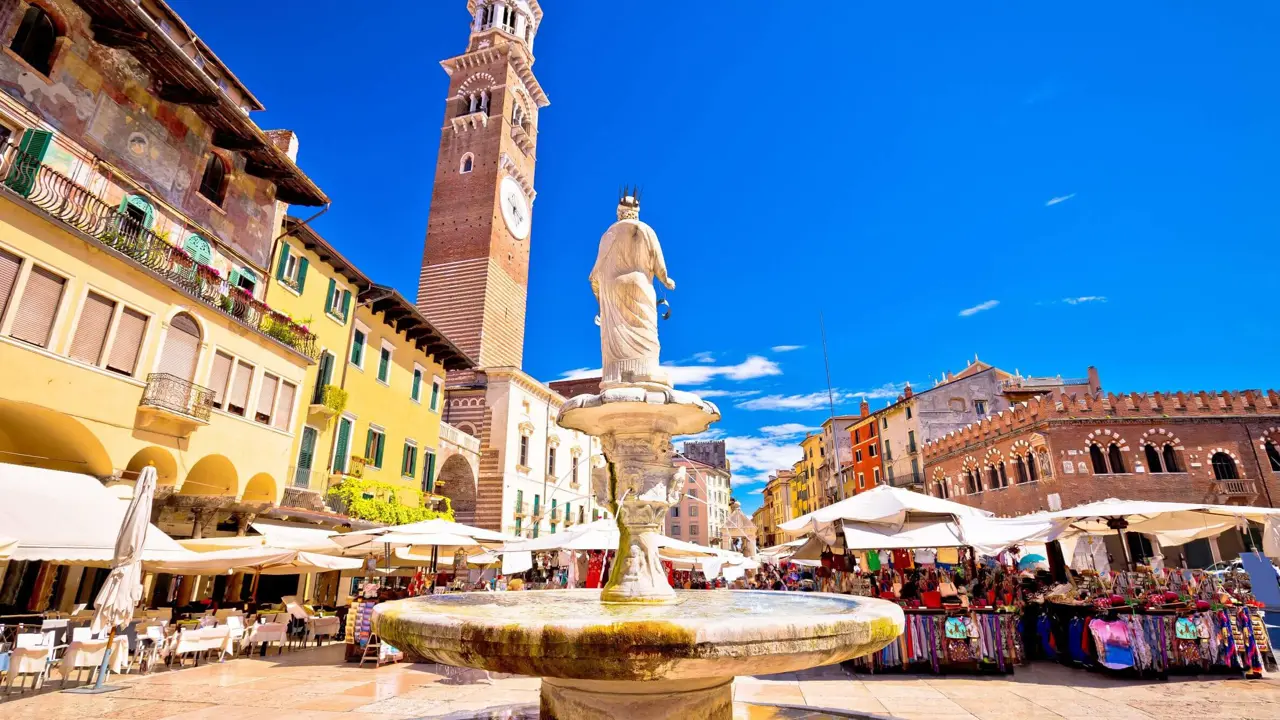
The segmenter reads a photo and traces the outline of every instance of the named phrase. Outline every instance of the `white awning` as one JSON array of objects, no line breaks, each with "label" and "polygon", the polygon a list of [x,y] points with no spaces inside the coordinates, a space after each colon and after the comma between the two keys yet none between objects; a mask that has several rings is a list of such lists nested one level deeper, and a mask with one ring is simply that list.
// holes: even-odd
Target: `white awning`
[{"label": "white awning", "polygon": [[17,542],[15,539],[7,537],[0,537],[0,560],[7,560],[15,549],[17,548]]},{"label": "white awning", "polygon": [[283,548],[262,546],[237,548],[192,554],[185,559],[154,563],[150,569],[157,572],[193,575],[214,575],[233,571],[254,572],[269,575],[301,574],[339,570],[352,570],[360,568],[363,563],[357,558],[346,558]]},{"label": "white awning", "polygon": [[619,542],[619,534],[615,519],[602,519],[571,528],[563,533],[541,535],[537,538],[508,542],[502,550],[509,552],[516,551],[580,550],[616,550]]},{"label": "white awning", "polygon": [[967,516],[992,517],[992,513],[959,503],[885,485],[881,485],[842,501],[780,524],[778,528],[792,534],[809,531],[820,532],[827,526],[840,520],[867,523],[904,524],[911,515],[922,515],[963,517]]},{"label": "white awning", "polygon": [[309,552],[330,553],[337,553],[340,549],[331,539],[337,532],[320,528],[311,528],[260,522],[253,522],[249,526],[265,538],[265,544],[273,547],[292,548]]},{"label": "white awning", "polygon": [[[19,543],[8,560],[13,561],[43,560],[62,564],[108,566],[114,555],[114,548],[127,505],[94,478],[87,475],[0,463],[0,529]],[[190,553],[153,524],[148,529],[142,556],[144,563],[190,557]]]}]

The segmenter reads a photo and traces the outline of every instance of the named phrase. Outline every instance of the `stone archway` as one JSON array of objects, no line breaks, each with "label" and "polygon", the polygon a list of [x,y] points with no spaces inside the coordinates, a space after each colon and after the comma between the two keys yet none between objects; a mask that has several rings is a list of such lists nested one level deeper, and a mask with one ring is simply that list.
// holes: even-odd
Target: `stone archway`
[{"label": "stone archway", "polygon": [[17,464],[91,475],[100,478],[111,477],[114,472],[113,464],[106,450],[95,434],[74,418],[59,412],[37,405],[20,401],[0,400],[0,463]]},{"label": "stone archway", "polygon": [[450,500],[456,522],[471,525],[475,524],[477,497],[477,478],[466,458],[461,454],[453,454],[446,458],[437,477],[437,492]]}]

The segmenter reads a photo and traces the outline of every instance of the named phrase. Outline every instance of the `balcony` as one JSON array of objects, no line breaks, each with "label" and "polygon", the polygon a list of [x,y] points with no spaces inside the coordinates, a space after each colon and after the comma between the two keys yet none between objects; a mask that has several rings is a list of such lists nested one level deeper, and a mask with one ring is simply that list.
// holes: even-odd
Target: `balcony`
[{"label": "balcony", "polygon": [[138,427],[148,428],[158,425],[169,425],[179,437],[187,437],[197,429],[209,424],[212,405],[213,391],[173,375],[162,373],[151,373],[148,378],[138,410],[139,416]]},{"label": "balcony", "polygon": [[1227,499],[1240,498],[1250,498],[1258,495],[1258,490],[1254,481],[1246,479],[1223,479],[1214,481],[1214,492],[1219,495]]},{"label": "balcony", "polygon": [[199,264],[187,253],[145,227],[140,221],[119,211],[76,183],[10,145],[6,150],[9,172],[1,185],[9,193],[52,218],[65,224],[166,284],[188,295],[215,311],[293,351],[312,359],[317,356],[317,339],[308,329],[256,299],[244,290],[232,286],[212,267]]},{"label": "balcony", "polygon": [[561,512],[559,507],[553,507],[550,512],[549,519],[551,524],[558,524],[561,520]]},{"label": "balcony", "polygon": [[481,444],[479,439],[471,435],[461,431],[449,424],[442,422],[440,425],[440,439],[444,442],[448,442],[462,449],[475,453],[479,453]]},{"label": "balcony", "polygon": [[333,385],[317,385],[312,401],[308,408],[308,414],[317,415],[328,418],[340,413],[345,409],[348,399],[348,391]]},{"label": "balcony", "polygon": [[529,504],[526,502],[515,502],[513,510],[513,516],[519,518],[527,517],[529,514]]},{"label": "balcony", "polygon": [[542,509],[539,505],[535,504],[531,514],[530,519],[536,522],[541,520],[543,516]]},{"label": "balcony", "polygon": [[290,466],[288,477],[289,486],[305,490],[311,490],[322,493],[327,492],[330,473],[324,469]]}]

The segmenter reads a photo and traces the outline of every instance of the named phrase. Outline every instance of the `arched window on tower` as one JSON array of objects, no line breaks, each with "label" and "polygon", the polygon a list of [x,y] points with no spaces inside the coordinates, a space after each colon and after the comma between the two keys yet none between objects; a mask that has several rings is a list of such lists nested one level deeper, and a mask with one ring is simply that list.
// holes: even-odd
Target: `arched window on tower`
[{"label": "arched window on tower", "polygon": [[1089,449],[1091,462],[1094,474],[1098,475],[1107,474],[1108,472],[1105,456],[1100,446],[1095,443],[1090,445]]},{"label": "arched window on tower", "polygon": [[982,492],[981,478],[977,469],[970,469],[966,471],[968,490],[969,494],[976,494]]},{"label": "arched window on tower", "polygon": [[1029,479],[1027,471],[1027,465],[1022,456],[1016,456],[1016,476],[1018,484],[1023,484],[1029,482]]},{"label": "arched window on tower", "polygon": [[1113,443],[1109,446],[1108,453],[1108,458],[1111,474],[1122,474],[1126,472],[1123,461],[1120,449],[1117,444]]},{"label": "arched window on tower", "polygon": [[34,69],[47,76],[50,75],[54,51],[58,36],[56,26],[47,12],[34,5],[29,5],[10,46],[11,50]]},{"label": "arched window on tower", "polygon": [[1174,446],[1170,443],[1166,443],[1163,448],[1162,453],[1162,457],[1164,464],[1164,472],[1171,473],[1183,472],[1178,460]]},{"label": "arched window on tower", "polygon": [[938,482],[937,486],[938,488],[938,492],[937,496],[943,499],[949,499],[949,489],[945,480]]},{"label": "arched window on tower", "polygon": [[1144,452],[1148,468],[1148,472],[1153,473],[1161,473],[1165,472],[1160,452],[1158,451],[1154,445],[1148,444],[1144,446]]},{"label": "arched window on tower", "polygon": [[1211,463],[1216,480],[1230,480],[1239,479],[1239,475],[1237,467],[1233,458],[1228,454],[1224,452],[1216,452],[1211,458]]},{"label": "arched window on tower", "polygon": [[474,168],[474,157],[472,153],[468,153],[463,156],[460,165],[459,173],[464,174],[471,173]]},{"label": "arched window on tower", "polygon": [[1280,450],[1272,440],[1269,439],[1265,441],[1265,452],[1269,462],[1272,471],[1280,472]]},{"label": "arched window on tower", "polygon": [[1028,474],[1030,482],[1036,482],[1039,478],[1039,474],[1037,466],[1037,463],[1033,454],[1029,452],[1026,456],[1026,461]]},{"label": "arched window on tower", "polygon": [[220,207],[225,200],[227,171],[225,161],[215,153],[210,153],[200,182],[199,193]]},{"label": "arched window on tower", "polygon": [[1002,487],[1000,480],[1000,477],[995,465],[990,465],[987,467],[988,483],[989,488],[994,489]]}]

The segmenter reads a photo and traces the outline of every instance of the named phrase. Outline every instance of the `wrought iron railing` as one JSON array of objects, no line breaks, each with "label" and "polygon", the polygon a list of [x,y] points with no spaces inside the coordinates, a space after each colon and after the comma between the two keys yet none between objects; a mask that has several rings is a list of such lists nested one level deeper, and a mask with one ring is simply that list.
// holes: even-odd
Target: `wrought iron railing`
[{"label": "wrought iron railing", "polygon": [[207,423],[210,417],[213,395],[212,390],[167,373],[153,373],[148,376],[140,406],[153,407],[184,415]]},{"label": "wrought iron railing", "polygon": [[290,486],[306,489],[311,489],[322,492],[326,490],[327,480],[329,476],[328,470],[296,466],[290,466],[288,477]]},{"label": "wrought iron railing", "polygon": [[176,286],[206,305],[269,337],[312,358],[317,354],[317,337],[306,328],[254,298],[248,292],[230,285],[214,268],[198,263],[183,250],[171,244],[144,225],[144,221],[121,212],[69,178],[44,165],[37,158],[9,145],[5,150],[9,170],[1,185],[49,215],[70,225],[130,259],[155,276]]}]

